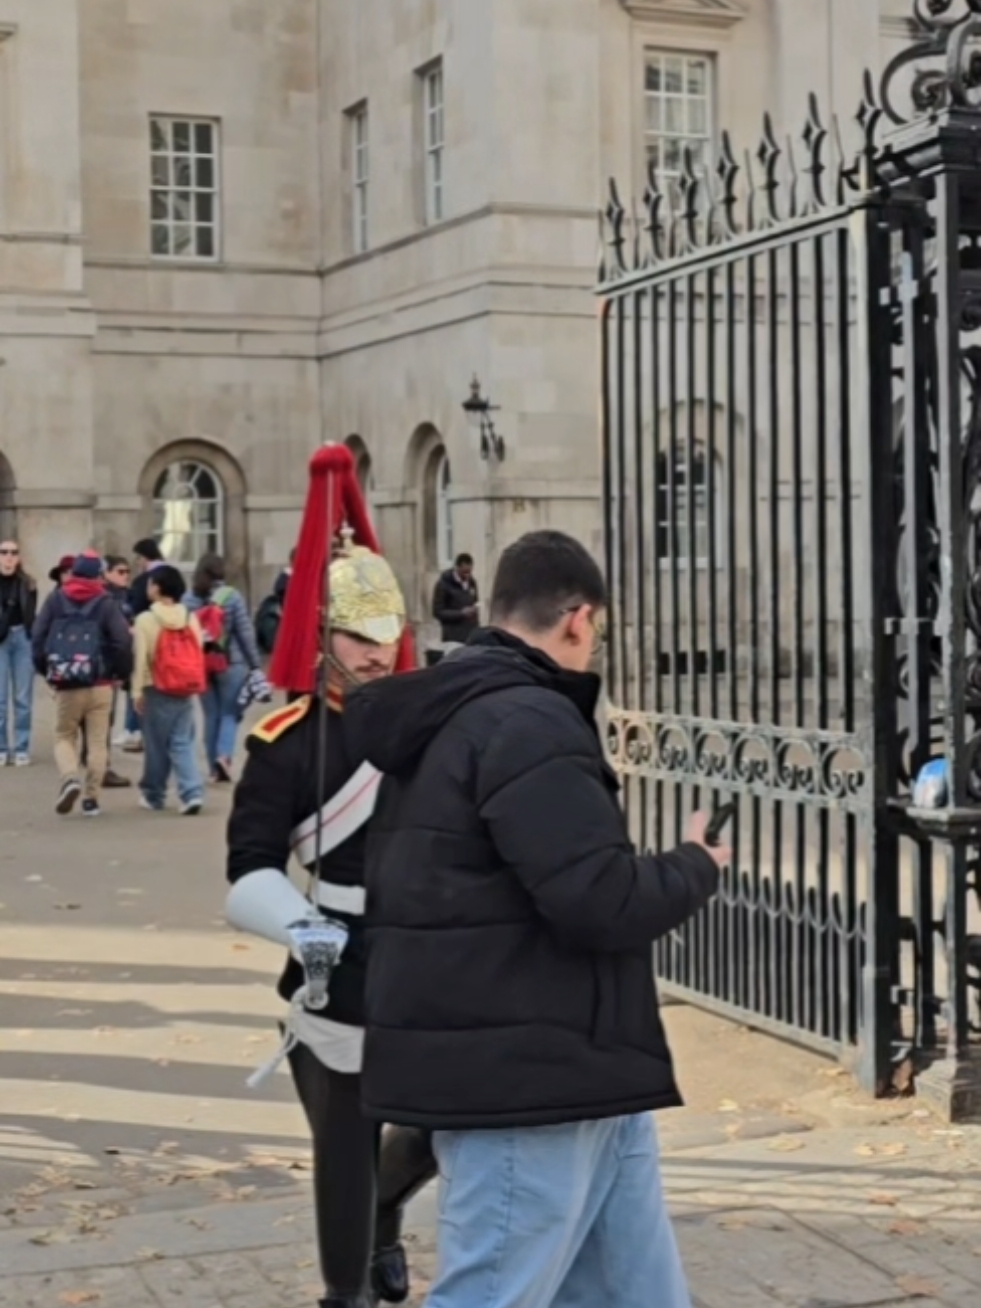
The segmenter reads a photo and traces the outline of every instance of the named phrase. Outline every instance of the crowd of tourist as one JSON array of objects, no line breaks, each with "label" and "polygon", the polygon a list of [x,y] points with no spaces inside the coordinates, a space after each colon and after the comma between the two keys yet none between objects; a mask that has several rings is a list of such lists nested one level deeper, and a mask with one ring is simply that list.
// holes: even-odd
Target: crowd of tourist
[{"label": "crowd of tourist", "polygon": [[[54,587],[40,604],[37,583],[25,567],[17,540],[0,540],[0,766],[30,765],[35,675],[44,679],[55,700],[55,760],[60,780],[54,807],[64,816],[80,805],[83,815],[98,816],[102,788],[126,788],[132,783],[112,767],[113,746],[143,755],[143,772],[137,788],[140,806],[154,811],[166,808],[168,785],[173,774],[180,814],[191,816],[202,810],[206,780],[224,785],[233,781],[233,758],[239,725],[249,702],[272,698],[263,673],[263,655],[270,650],[289,572],[277,581],[277,607],[264,602],[262,648],[243,595],[226,581],[224,560],[214,553],[202,556],[191,579],[164,559],[158,543],[149,537],[135,543],[132,564],[121,555],[102,556],[91,550],[61,557],[47,575]],[[207,774],[203,774],[198,757],[196,703],[200,709]]]}]

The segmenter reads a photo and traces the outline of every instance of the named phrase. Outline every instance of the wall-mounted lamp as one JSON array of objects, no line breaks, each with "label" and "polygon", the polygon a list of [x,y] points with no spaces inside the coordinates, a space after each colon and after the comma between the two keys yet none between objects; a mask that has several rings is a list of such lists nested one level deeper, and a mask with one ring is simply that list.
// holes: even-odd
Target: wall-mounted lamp
[{"label": "wall-mounted lamp", "polygon": [[499,462],[503,461],[505,456],[505,443],[503,437],[497,433],[490,415],[501,407],[490,403],[489,398],[482,397],[479,379],[474,375],[470,387],[470,395],[461,405],[473,430],[479,431],[480,449],[481,456],[485,461],[492,458]]}]

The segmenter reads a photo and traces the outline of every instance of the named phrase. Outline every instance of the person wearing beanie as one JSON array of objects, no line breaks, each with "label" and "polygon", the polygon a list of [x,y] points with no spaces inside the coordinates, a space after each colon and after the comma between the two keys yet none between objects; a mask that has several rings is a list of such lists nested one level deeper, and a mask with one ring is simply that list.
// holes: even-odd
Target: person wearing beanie
[{"label": "person wearing beanie", "polygon": [[[352,688],[411,668],[412,655],[403,598],[389,564],[382,558],[355,478],[353,460],[345,447],[327,446],[313,457],[309,495],[270,673],[273,683],[299,697],[268,715],[252,731],[228,829],[227,877],[232,884],[225,913],[232,925],[280,943],[290,950],[278,989],[289,1003],[281,1052],[249,1083],[256,1087],[286,1057],[313,1136],[316,1225],[326,1295],[320,1308],[366,1308],[378,1302],[405,1303],[409,1295],[407,1266],[399,1235],[404,1204],[436,1173],[428,1132],[405,1128],[385,1132],[363,1117],[360,1099],[366,945],[363,867],[370,819],[380,779],[349,741],[346,707]],[[288,880],[292,854],[312,882],[308,899]]]},{"label": "person wearing beanie", "polygon": [[[132,638],[124,616],[105,588],[101,556],[86,550],[75,557],[68,578],[49,595],[34,625],[32,641],[34,668],[56,692],[55,760],[61,780],[55,808],[60,815],[68,815],[82,796],[82,811],[87,817],[100,814],[98,797],[107,766],[109,730],[114,683],[127,680],[132,672]],[[88,746],[82,779],[79,746],[83,732]]]}]

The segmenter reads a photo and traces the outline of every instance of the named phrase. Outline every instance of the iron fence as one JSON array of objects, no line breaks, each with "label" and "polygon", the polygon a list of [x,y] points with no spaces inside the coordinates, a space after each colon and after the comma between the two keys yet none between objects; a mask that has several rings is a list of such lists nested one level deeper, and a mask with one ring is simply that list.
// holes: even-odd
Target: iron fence
[{"label": "iron fence", "polygon": [[[690,808],[735,799],[734,863],[713,906],[656,948],[661,984],[695,1001],[852,1060],[867,1088],[882,1094],[938,1058],[932,1077],[954,1113],[973,1105],[973,1042],[981,1032],[981,943],[972,916],[981,897],[981,83],[981,0],[918,0],[913,9],[919,38],[886,71],[878,87],[865,76],[853,151],[812,96],[798,146],[781,147],[767,118],[758,150],[741,161],[723,134],[717,167],[706,175],[688,155],[678,187],[666,194],[652,169],[639,213],[627,211],[614,184],[603,218],[602,317],[606,561],[612,589],[608,737],[638,843],[659,848],[681,839]],[[934,808],[915,795],[915,780],[932,758],[944,761]]]}]

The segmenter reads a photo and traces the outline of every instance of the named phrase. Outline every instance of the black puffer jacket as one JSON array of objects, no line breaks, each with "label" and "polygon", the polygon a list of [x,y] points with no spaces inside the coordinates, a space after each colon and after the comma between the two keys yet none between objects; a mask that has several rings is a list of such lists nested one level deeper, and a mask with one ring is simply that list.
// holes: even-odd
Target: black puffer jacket
[{"label": "black puffer jacket", "polygon": [[560,1123],[673,1106],[680,1102],[654,988],[650,944],[700,909],[717,889],[718,870],[705,852],[693,844],[658,857],[634,854],[617,800],[617,781],[604,760],[593,719],[600,683],[591,675],[562,672],[550,659],[502,632],[485,629],[464,649],[430,669],[359,690],[349,703],[349,727],[358,734],[357,750],[386,773],[367,843],[368,932],[367,1029],[363,1089],[366,1111],[381,1120],[443,1129]]}]

